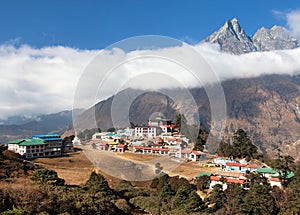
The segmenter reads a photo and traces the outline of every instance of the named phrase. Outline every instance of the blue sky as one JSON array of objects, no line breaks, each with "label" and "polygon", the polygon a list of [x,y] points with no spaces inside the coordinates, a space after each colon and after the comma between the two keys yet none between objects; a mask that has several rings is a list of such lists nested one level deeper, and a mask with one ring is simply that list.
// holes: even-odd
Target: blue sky
[{"label": "blue sky", "polygon": [[168,1],[154,0],[149,1],[143,0],[130,0],[126,1],[122,0],[96,1],[90,0],[86,1],[56,0],[52,1],[36,0],[3,0],[0,4],[0,44],[10,43],[18,45],[25,44],[38,48],[46,46],[54,46],[59,45],[82,49],[100,49],[118,41],[129,37],[141,35],[162,35],[171,37],[191,43],[195,43],[203,39],[223,25],[226,20],[236,17],[248,35],[254,34],[256,30],[262,26],[271,27],[276,24],[286,26],[286,21],[277,14],[285,13],[291,10],[296,10],[300,8],[299,1],[288,0],[282,1],[261,0],[247,1],[199,1],[195,0],[185,1],[172,0]]}]

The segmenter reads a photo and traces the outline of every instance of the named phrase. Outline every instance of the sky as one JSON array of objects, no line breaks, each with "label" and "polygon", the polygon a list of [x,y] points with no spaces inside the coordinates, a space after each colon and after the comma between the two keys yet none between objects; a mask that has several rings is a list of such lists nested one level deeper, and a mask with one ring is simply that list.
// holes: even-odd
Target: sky
[{"label": "sky", "polygon": [[270,27],[275,24],[280,25],[286,25],[286,20],[279,16],[275,11],[285,13],[291,10],[300,9],[300,2],[295,0],[278,1],[266,0],[262,1],[258,0],[242,2],[237,0],[225,1],[221,0],[215,1],[207,1],[187,0],[189,1],[169,0],[164,1],[156,0],[112,0],[108,1],[100,0],[75,1],[69,0],[56,0],[52,1],[38,0],[2,0],[0,4],[0,43],[4,43],[27,44],[33,47],[40,48],[46,46],[54,46],[59,45],[82,49],[102,49],[120,40],[135,36],[144,35],[162,35],[171,37],[193,43],[200,41],[216,30],[227,20],[236,17],[249,35],[253,35],[257,29],[263,26]]},{"label": "sky", "polygon": [[[300,38],[300,1],[285,1],[257,0],[244,3],[240,1],[161,1],[155,0],[149,1],[141,0],[115,1],[80,1],[56,0],[52,1],[36,0],[2,0],[0,4],[0,69],[1,73],[0,84],[0,119],[20,114],[31,115],[50,113],[72,109],[74,104],[74,98],[78,92],[78,85],[86,71],[96,59],[101,59],[98,63],[112,66],[119,62],[145,54],[141,49],[127,53],[122,50],[116,50],[112,53],[106,53],[102,50],[113,44],[131,37],[147,35],[161,35],[184,41],[196,49],[212,68],[220,80],[237,77],[249,77],[272,73],[285,74],[294,74],[300,70],[300,49],[263,53],[254,53],[238,56],[222,53],[213,45],[199,45],[199,41],[204,39],[223,25],[227,19],[237,18],[248,35],[253,35],[257,29],[263,26],[270,28],[274,25],[282,25]],[[123,64],[113,71],[111,76],[107,79],[95,79],[95,75],[104,76],[103,71],[96,70],[93,74],[86,78],[83,92],[79,92],[82,103],[82,107],[86,108],[94,102],[108,97],[120,89],[120,85],[141,88],[150,83],[137,76],[142,69],[144,74],[157,73],[171,76],[164,71],[177,71],[174,76],[176,80],[180,80],[185,87],[190,87],[195,85],[190,76],[183,77],[184,71],[176,64],[172,65],[168,62],[157,61],[153,62],[148,59],[138,59]],[[158,55],[163,54],[172,58],[178,57],[178,53],[184,53],[186,49],[179,49],[175,47],[156,51],[148,51],[148,55]],[[84,99],[91,94],[89,86],[94,82],[92,97],[85,104]],[[157,88],[167,83],[155,81]],[[211,83],[209,79],[201,76],[204,83]],[[103,91],[99,94],[96,89],[101,85]]]}]

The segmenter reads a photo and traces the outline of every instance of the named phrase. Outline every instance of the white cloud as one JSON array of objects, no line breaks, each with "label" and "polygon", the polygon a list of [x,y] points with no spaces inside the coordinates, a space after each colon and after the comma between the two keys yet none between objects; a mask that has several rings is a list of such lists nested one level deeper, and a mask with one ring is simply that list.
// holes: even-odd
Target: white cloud
[{"label": "white cloud", "polygon": [[274,10],[272,11],[276,18],[286,21],[287,28],[292,32],[295,36],[300,37],[300,21],[299,23],[300,17],[300,9],[296,10],[280,11]]},{"label": "white cloud", "polygon": [[300,37],[300,10],[295,10],[288,12],[286,15],[287,24],[290,29],[293,33],[299,37]]},{"label": "white cloud", "polygon": [[0,48],[0,69],[1,73],[0,86],[0,118],[4,118],[10,116],[20,114],[30,114],[49,113],[66,109],[71,109],[72,105],[74,90],[80,74],[89,61],[96,53],[92,51],[84,51],[63,47],[47,47],[40,49],[36,49],[25,45],[19,48],[9,45],[2,45]]},{"label": "white cloud", "polygon": [[[37,49],[27,46],[16,48],[10,45],[1,45],[0,50],[0,69],[1,73],[0,86],[0,118],[20,114],[50,113],[72,108],[74,93],[76,89],[80,90],[77,100],[77,106],[87,107],[97,100],[106,98],[122,88],[131,87],[147,89],[152,88],[156,89],[162,87],[185,87],[198,86],[202,83],[210,83],[216,81],[211,73],[206,69],[189,71],[171,59],[178,59],[188,53],[187,46],[168,48],[151,51],[144,50],[127,53],[117,49],[112,52],[80,50],[64,47],[48,47]],[[250,53],[238,56],[220,52],[216,45],[206,44],[199,44],[193,46],[206,60],[212,68],[217,77],[221,80],[246,77],[254,77],[264,74],[299,74],[300,68],[300,49],[278,51]],[[199,68],[200,59],[186,59],[191,67]],[[112,69],[106,78],[107,72],[100,68],[109,68],[119,62],[124,62]],[[77,83],[84,70],[84,75],[77,89]],[[200,81],[195,79],[192,72],[196,73]],[[97,94],[99,85],[102,90]],[[156,56],[168,56],[169,59]]]},{"label": "white cloud", "polygon": [[226,53],[220,52],[214,47],[208,44],[202,44],[195,47],[206,59],[220,79],[223,80],[235,78],[252,77],[256,77],[261,75],[272,74],[285,74],[292,75],[299,74],[300,70],[300,48],[289,50],[281,50],[265,52],[254,52],[241,55],[233,55]]}]

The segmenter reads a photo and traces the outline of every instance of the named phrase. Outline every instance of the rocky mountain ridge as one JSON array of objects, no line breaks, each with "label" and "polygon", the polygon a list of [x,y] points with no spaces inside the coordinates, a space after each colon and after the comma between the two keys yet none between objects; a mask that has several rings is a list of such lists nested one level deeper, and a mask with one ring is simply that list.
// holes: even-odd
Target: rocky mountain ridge
[{"label": "rocky mountain ridge", "polygon": [[0,143],[6,143],[11,140],[22,138],[29,138],[33,135],[41,133],[48,133],[52,132],[63,133],[64,131],[69,129],[72,124],[73,113],[76,115],[82,112],[82,110],[76,110],[72,111],[68,110],[66,111],[62,111],[57,113],[49,114],[45,114],[30,118],[26,118],[24,122],[24,117],[20,116],[11,117],[11,119],[5,121],[9,124],[4,124],[0,125]]},{"label": "rocky mountain ridge", "polygon": [[293,34],[283,27],[279,26],[274,26],[270,29],[263,27],[257,30],[253,37],[247,35],[244,29],[240,25],[237,19],[233,18],[234,19],[226,21],[224,25],[218,30],[201,42],[217,43],[220,47],[221,51],[230,53],[238,55],[251,52],[262,51],[281,50],[288,49],[292,49],[300,47],[300,40],[296,38]]},{"label": "rocky mountain ridge", "polygon": [[[238,79],[223,82],[222,84],[226,100],[227,110],[226,127],[222,139],[229,143],[233,134],[239,128],[246,130],[253,141],[263,152],[273,155],[274,151],[283,145],[292,143],[300,139],[300,76],[269,75],[258,78]],[[146,92],[142,93],[131,89],[120,92],[120,94],[140,94],[132,103],[129,110],[129,120],[135,124],[141,125],[145,124],[150,115],[155,112],[159,112],[171,119],[175,119],[178,113],[178,106],[186,105],[183,97],[181,101],[177,98],[178,103],[174,103],[167,95],[173,94],[171,89],[167,90],[165,95],[155,92]],[[104,101],[97,103],[94,108],[88,110],[81,115],[77,121],[85,129],[90,119],[94,117],[97,122],[97,126],[104,130],[114,126],[111,119],[111,106],[114,96]],[[189,90],[194,98],[197,105],[201,123],[208,131],[210,128],[210,104],[204,88],[194,88]],[[176,89],[175,94],[180,95],[180,89]]]}]

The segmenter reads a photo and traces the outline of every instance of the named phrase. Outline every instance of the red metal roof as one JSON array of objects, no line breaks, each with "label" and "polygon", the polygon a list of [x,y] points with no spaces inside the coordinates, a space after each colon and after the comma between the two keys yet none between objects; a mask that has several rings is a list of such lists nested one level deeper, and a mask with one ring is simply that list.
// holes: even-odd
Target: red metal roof
[{"label": "red metal roof", "polygon": [[247,165],[248,164],[244,164],[232,162],[226,162],[226,166],[231,166],[242,167],[246,167]]},{"label": "red metal roof", "polygon": [[228,178],[227,177],[226,182],[231,183],[242,184],[246,184],[247,182],[245,180],[241,179],[236,179]]},{"label": "red metal roof", "polygon": [[152,150],[157,151],[169,151],[169,149],[167,148],[151,148]]},{"label": "red metal roof", "polygon": [[189,154],[193,151],[191,150],[186,150],[188,149],[184,150],[181,150],[181,153],[184,154]]},{"label": "red metal roof", "polygon": [[268,180],[276,182],[280,182],[280,179],[278,178],[271,178]]},{"label": "red metal roof", "polygon": [[146,147],[142,146],[133,146],[133,148],[138,149],[144,149]]},{"label": "red metal roof", "polygon": [[[229,178],[225,178],[227,183],[233,183],[244,184],[248,183],[244,180],[242,179],[235,179]],[[217,176],[210,176],[210,180],[216,181],[220,181],[221,177]]]},{"label": "red metal roof", "polygon": [[226,166],[231,166],[242,167],[246,167],[254,169],[260,168],[256,165],[250,164],[244,164],[232,162],[226,162]]},{"label": "red metal roof", "polygon": [[175,140],[176,142],[176,138],[174,137],[168,137],[165,139],[170,140]]},{"label": "red metal roof", "polygon": [[216,181],[220,181],[221,177],[217,176],[210,176],[210,180]]},{"label": "red metal roof", "polygon": [[146,147],[142,149],[147,150],[160,151],[168,151],[171,149],[165,148],[154,148]]},{"label": "red metal roof", "polygon": [[127,146],[124,144],[119,144],[121,145],[117,145],[116,148],[125,148]]},{"label": "red metal roof", "polygon": [[205,153],[197,151],[192,151],[193,154],[197,155],[201,155],[205,154]]},{"label": "red metal roof", "polygon": [[259,166],[251,164],[248,164],[247,167],[254,169],[258,169],[259,167]]}]

